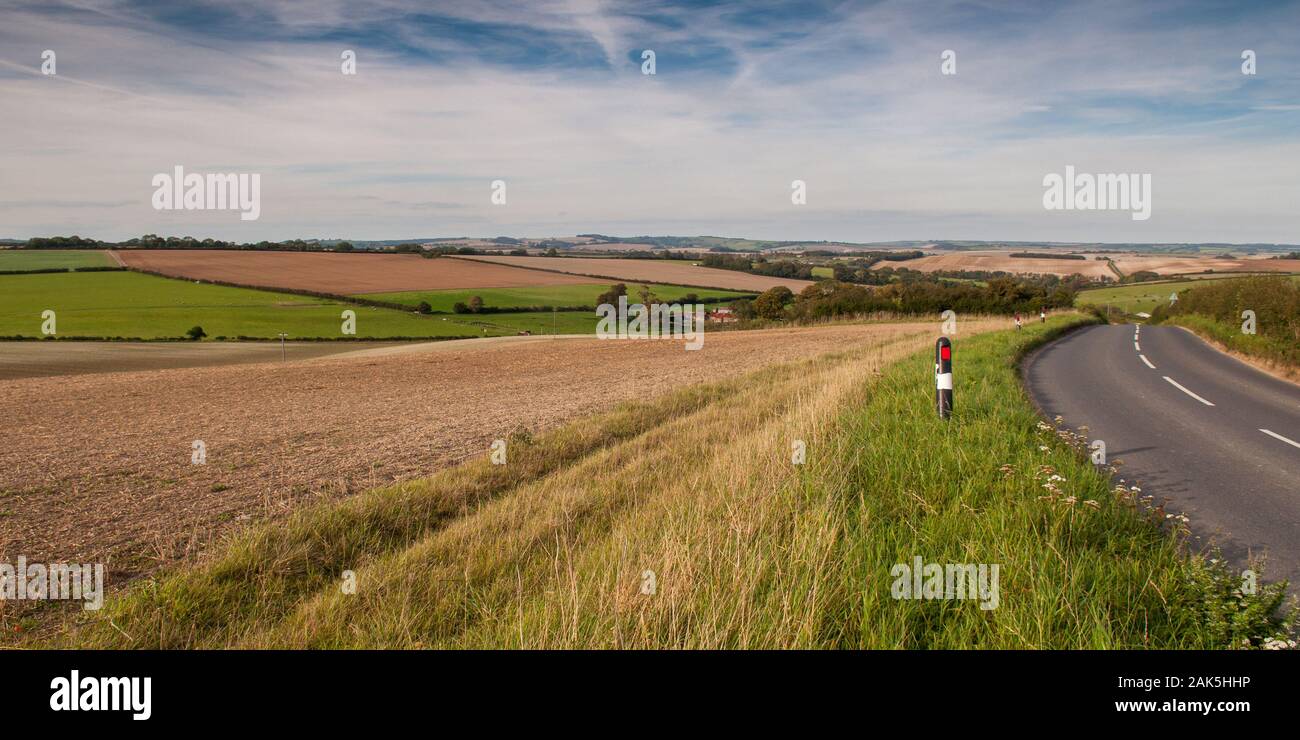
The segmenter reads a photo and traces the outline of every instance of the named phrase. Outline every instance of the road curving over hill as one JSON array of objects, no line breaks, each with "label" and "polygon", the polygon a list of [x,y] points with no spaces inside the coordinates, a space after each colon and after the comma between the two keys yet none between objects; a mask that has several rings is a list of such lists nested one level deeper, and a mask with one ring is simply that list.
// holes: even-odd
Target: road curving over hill
[{"label": "road curving over hill", "polygon": [[1267,555],[1269,580],[1288,579],[1295,594],[1300,580],[1300,386],[1273,377],[1216,350],[1192,334],[1178,327],[1129,325],[1092,326],[1066,336],[1031,355],[1024,364],[1027,390],[1047,417],[1061,416],[1070,428],[1088,427],[1088,437],[1105,442],[1108,459],[1124,461],[1119,476],[1142,487],[1143,494],[1169,500],[1168,511],[1187,513],[1193,533],[1202,541],[1212,536],[1232,563],[1244,565],[1249,555]]}]

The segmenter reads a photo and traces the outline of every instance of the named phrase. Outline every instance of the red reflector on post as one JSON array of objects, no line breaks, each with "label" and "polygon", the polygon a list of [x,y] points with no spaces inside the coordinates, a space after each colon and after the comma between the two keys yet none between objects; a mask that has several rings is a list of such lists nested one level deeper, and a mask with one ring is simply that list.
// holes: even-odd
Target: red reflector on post
[{"label": "red reflector on post", "polygon": [[945,345],[940,348],[940,356],[942,360],[951,360],[951,346]]}]

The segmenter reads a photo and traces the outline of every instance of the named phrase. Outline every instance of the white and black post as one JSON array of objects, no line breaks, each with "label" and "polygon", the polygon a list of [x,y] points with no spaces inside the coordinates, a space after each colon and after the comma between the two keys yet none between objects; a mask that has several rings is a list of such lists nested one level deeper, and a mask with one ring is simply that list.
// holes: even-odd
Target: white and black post
[{"label": "white and black post", "polygon": [[950,340],[942,336],[936,341],[935,358],[936,406],[939,417],[946,420],[950,418],[953,406],[953,379],[951,362],[952,354],[952,348]]}]

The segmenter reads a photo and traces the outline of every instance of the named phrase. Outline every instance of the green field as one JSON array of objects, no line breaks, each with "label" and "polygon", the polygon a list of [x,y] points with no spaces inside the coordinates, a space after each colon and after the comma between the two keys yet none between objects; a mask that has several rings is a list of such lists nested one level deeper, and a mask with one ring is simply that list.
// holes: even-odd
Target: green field
[{"label": "green field", "polygon": [[89,267],[112,267],[117,265],[104,250],[7,250],[0,250],[0,271],[19,271],[53,269],[67,269]]},{"label": "green field", "polygon": [[[421,302],[428,302],[434,312],[452,312],[454,304],[458,302],[467,303],[472,296],[480,296],[486,307],[517,308],[595,306],[596,298],[611,287],[613,283],[592,283],[588,284],[475,289],[396,292],[362,294],[355,297],[379,301],[393,302],[415,307]],[[685,295],[693,293],[701,299],[721,298],[728,299],[749,297],[753,294],[686,286],[654,285],[652,289],[655,296],[666,302],[677,302]],[[637,301],[639,283],[626,282],[631,302]]]},{"label": "green field", "polygon": [[291,338],[342,338],[342,310],[356,311],[356,338],[491,336],[514,334],[525,329],[534,333],[593,333],[597,316],[589,312],[507,313],[476,316],[425,316],[389,309],[368,307],[319,298],[189,282],[130,272],[92,272],[0,276],[0,336],[42,337],[42,311],[52,310],[56,312],[57,336],[150,339],[180,337],[193,326],[201,326],[208,336],[274,338],[283,331]]},{"label": "green field", "polygon": [[[1149,312],[1159,304],[1168,304],[1171,293],[1183,291],[1202,283],[1208,279],[1229,279],[1233,277],[1244,277],[1223,275],[1212,278],[1203,278],[1170,282],[1156,282],[1140,283],[1116,287],[1082,291],[1076,296],[1076,306],[1095,305],[1104,307],[1108,304],[1115,310],[1130,313]],[[1291,278],[1300,282],[1300,274]]]}]

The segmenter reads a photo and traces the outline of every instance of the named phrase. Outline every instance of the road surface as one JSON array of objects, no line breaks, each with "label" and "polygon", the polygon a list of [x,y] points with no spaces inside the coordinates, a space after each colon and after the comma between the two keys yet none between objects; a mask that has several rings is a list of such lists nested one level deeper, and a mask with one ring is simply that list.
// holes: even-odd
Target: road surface
[{"label": "road surface", "polygon": [[1128,325],[1086,327],[1040,349],[1024,365],[1029,394],[1049,418],[1061,415],[1069,428],[1088,427],[1090,438],[1105,441],[1108,460],[1121,459],[1120,477],[1141,487],[1144,494],[1170,500],[1167,511],[1187,513],[1193,533],[1202,542],[1211,536],[1231,562],[1243,567],[1249,554],[1268,555],[1267,579],[1289,579],[1294,594],[1300,584],[1300,386],[1272,377],[1210,347],[1191,333],[1176,327]]}]

